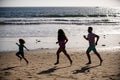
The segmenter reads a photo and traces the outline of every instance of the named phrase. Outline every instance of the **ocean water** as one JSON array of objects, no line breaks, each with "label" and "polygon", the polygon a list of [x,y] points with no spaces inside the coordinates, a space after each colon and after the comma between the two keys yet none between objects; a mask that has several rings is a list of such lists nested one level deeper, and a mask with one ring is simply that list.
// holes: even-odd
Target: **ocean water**
[{"label": "ocean water", "polygon": [[14,7],[6,8],[2,7],[4,8],[0,8],[0,24],[17,24],[21,25],[28,24],[68,24],[85,25],[90,25],[95,24],[99,25],[104,24],[120,24],[120,20],[119,19],[120,15],[120,11],[119,9],[109,8],[92,7],[16,7],[18,8]]},{"label": "ocean water", "polygon": [[119,46],[120,39],[119,41],[120,33],[120,9],[111,8],[93,7],[4,7],[0,8],[0,51],[15,51],[19,48],[14,44],[19,41],[17,40],[20,38],[21,38],[25,39],[26,43],[25,45],[30,49],[49,48],[58,48],[58,44],[57,46],[55,43],[57,40],[57,30],[59,29],[63,29],[65,32],[69,40],[68,45],[67,43],[67,48],[86,48],[88,45],[87,40],[86,42],[83,38],[83,35],[87,35],[87,28],[91,25],[94,29],[93,33],[94,32],[99,35],[100,35],[100,45],[99,43],[98,47],[104,47],[101,45],[106,45],[106,47],[119,47],[120,45]]}]

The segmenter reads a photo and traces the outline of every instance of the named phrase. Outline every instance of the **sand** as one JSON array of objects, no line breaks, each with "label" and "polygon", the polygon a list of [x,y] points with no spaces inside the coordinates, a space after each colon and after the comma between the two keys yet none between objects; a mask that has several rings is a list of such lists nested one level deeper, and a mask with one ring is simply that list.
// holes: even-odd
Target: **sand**
[{"label": "sand", "polygon": [[88,65],[84,65],[87,63],[87,57],[85,53],[85,50],[80,49],[74,50],[76,49],[67,49],[67,50],[73,61],[73,63],[71,67],[68,60],[62,52],[60,55],[60,62],[58,65],[54,65],[54,64],[56,61],[56,49],[41,49],[39,50],[25,51],[25,55],[28,60],[29,60],[29,62],[28,66],[24,60],[20,61],[15,55],[16,52],[0,52],[0,80],[120,80],[120,49],[100,49],[98,50],[104,60],[101,66],[99,66],[99,60],[96,56],[95,54],[91,53],[92,60],[92,64]]}]

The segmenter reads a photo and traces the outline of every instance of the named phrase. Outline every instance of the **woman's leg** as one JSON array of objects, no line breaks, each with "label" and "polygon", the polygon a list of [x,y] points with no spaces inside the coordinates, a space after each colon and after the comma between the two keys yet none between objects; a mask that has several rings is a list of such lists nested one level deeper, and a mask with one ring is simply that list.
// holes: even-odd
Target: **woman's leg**
[{"label": "woman's leg", "polygon": [[65,49],[63,49],[63,52],[65,55],[69,60],[71,65],[72,65],[72,60]]},{"label": "woman's leg", "polygon": [[57,54],[57,60],[55,64],[54,65],[60,64],[59,63],[59,55],[61,51],[60,47],[57,51],[56,56]]}]

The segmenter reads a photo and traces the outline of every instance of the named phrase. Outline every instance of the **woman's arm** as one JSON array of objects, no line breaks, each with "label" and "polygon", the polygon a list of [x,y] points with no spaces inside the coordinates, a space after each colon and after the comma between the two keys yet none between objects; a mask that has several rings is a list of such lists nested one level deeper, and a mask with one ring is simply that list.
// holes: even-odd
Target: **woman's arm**
[{"label": "woman's arm", "polygon": [[65,43],[66,44],[68,42],[68,38],[66,36]]}]

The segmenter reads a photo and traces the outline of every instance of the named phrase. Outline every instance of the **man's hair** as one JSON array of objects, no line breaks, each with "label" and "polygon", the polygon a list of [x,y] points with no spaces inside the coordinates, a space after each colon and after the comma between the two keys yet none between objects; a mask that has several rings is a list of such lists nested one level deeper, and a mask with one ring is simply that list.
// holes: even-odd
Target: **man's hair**
[{"label": "man's hair", "polygon": [[88,27],[88,30],[89,28],[92,32],[93,28],[92,27]]}]

